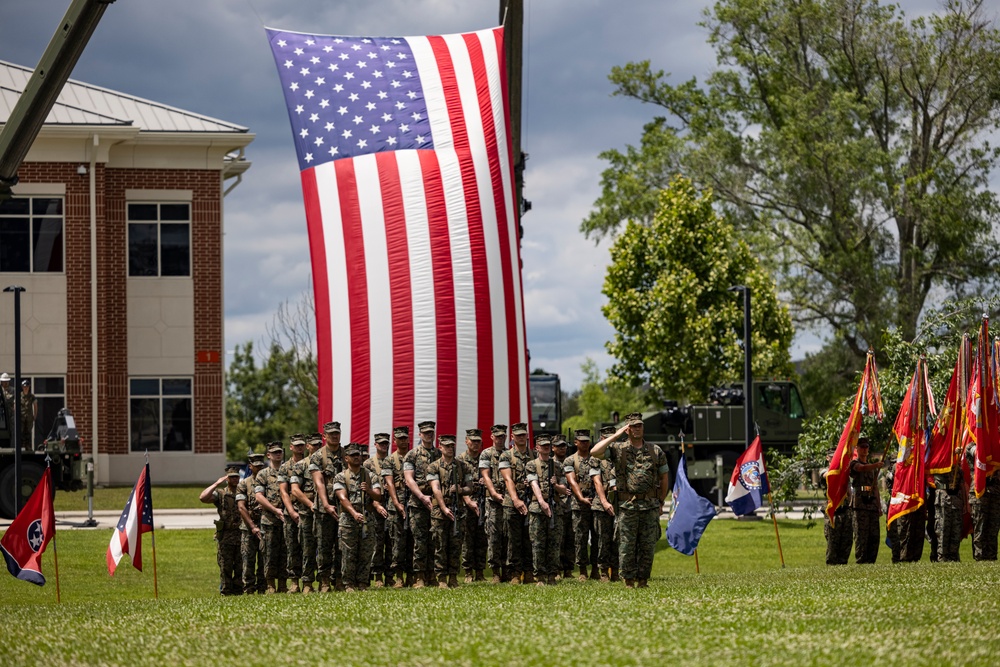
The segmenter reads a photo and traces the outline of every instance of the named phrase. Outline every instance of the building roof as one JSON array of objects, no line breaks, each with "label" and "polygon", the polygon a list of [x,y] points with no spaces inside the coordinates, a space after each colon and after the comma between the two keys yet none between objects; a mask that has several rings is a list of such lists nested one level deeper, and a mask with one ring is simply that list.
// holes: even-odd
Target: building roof
[{"label": "building roof", "polygon": [[[98,125],[133,126],[145,132],[223,132],[246,133],[248,128],[231,123],[74,80],[69,78],[46,120],[45,125]],[[0,123],[6,123],[19,97],[27,85],[33,70],[19,65],[0,60]]]}]

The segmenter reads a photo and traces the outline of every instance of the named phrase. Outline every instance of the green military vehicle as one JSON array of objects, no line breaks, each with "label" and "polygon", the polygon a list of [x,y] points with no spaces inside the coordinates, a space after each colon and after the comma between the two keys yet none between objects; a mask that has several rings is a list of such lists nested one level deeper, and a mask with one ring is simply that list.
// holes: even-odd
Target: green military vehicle
[{"label": "green military vehicle", "polygon": [[[53,489],[72,491],[83,489],[87,461],[81,453],[81,444],[71,412],[64,408],[59,412],[52,430],[44,444],[44,449],[36,451],[21,451],[21,498],[19,506],[23,506],[40,481],[46,466],[46,456],[51,460]],[[0,516],[11,519],[15,516],[15,502],[17,490],[15,482],[15,452],[13,446],[12,426],[14,417],[8,413],[6,401],[0,400]]]},{"label": "green military vehicle", "polygon": [[[680,444],[683,437],[688,477],[692,485],[700,494],[717,501],[720,487],[723,495],[737,458],[746,449],[745,400],[742,384],[711,390],[708,403],[693,404],[681,407],[674,401],[667,401],[662,411],[643,413],[645,439],[662,447],[670,460],[672,480],[680,454]],[[789,381],[758,381],[753,383],[753,414],[765,452],[792,453],[800,435],[805,412],[800,392],[795,384]]]}]

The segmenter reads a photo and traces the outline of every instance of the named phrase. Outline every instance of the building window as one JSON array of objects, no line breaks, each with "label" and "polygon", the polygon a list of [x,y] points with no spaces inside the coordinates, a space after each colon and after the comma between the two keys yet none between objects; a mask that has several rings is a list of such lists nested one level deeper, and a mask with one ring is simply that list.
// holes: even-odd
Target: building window
[{"label": "building window", "polygon": [[127,208],[129,259],[129,277],[190,276],[190,203],[128,203]]},{"label": "building window", "polygon": [[131,378],[130,383],[130,450],[134,452],[153,451],[193,451],[192,435],[193,431],[192,407],[193,403],[192,382],[191,378]]},{"label": "building window", "polygon": [[0,272],[10,272],[61,273],[64,269],[64,249],[63,232],[64,226],[63,201],[61,197],[40,197],[16,197],[0,202]]}]

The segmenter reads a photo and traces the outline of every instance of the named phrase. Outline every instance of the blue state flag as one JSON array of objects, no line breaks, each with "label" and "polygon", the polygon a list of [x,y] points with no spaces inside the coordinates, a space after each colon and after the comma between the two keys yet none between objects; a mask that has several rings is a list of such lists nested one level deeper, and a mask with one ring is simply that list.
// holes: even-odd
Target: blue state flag
[{"label": "blue state flag", "polygon": [[674,483],[672,509],[666,533],[668,543],[676,550],[688,556],[693,555],[704,531],[716,513],[715,507],[709,500],[698,495],[688,482],[685,459],[681,456],[678,466],[676,479]]}]

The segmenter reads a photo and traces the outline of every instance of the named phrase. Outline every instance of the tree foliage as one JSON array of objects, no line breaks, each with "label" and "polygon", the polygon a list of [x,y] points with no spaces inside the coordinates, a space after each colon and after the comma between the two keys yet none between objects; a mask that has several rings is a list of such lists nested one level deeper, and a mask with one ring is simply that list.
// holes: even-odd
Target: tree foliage
[{"label": "tree foliage", "polygon": [[652,403],[645,388],[631,386],[617,378],[609,375],[602,379],[595,362],[588,358],[581,366],[584,376],[583,382],[576,398],[579,413],[564,420],[562,428],[563,432],[579,429],[593,429],[596,424],[612,421],[612,413],[617,412],[621,418],[632,412],[650,410]]},{"label": "tree foliage", "polygon": [[617,333],[607,345],[610,354],[618,360],[611,373],[635,385],[646,383],[662,398],[705,399],[710,387],[742,378],[742,299],[728,290],[731,286],[748,285],[752,296],[753,363],[755,376],[790,374],[789,351],[792,335],[791,321],[786,308],[778,302],[770,273],[759,265],[746,243],[738,238],[735,229],[713,210],[711,193],[698,194],[690,181],[679,176],[660,194],[659,207],[649,226],[630,222],[614,243],[603,290],[609,301],[602,310]]},{"label": "tree foliage", "polygon": [[653,196],[679,169],[703,189],[710,187],[759,255],[767,257],[798,322],[826,327],[860,359],[871,345],[881,354],[881,331],[897,328],[903,340],[913,340],[928,298],[953,299],[975,294],[997,282],[1000,247],[992,232],[1000,207],[987,182],[1000,154],[987,140],[1000,123],[1000,34],[980,0],[945,0],[939,12],[909,20],[899,8],[871,0],[720,0],[706,14],[705,26],[719,66],[702,84],[694,79],[675,85],[646,61],[614,68],[610,76],[616,94],[656,105],[666,114],[646,125],[640,147],[601,154],[611,164],[602,176],[603,193],[581,229],[590,236],[633,234],[629,221],[650,227]]}]

